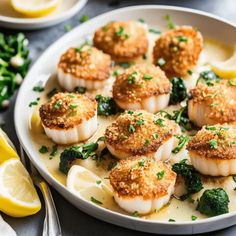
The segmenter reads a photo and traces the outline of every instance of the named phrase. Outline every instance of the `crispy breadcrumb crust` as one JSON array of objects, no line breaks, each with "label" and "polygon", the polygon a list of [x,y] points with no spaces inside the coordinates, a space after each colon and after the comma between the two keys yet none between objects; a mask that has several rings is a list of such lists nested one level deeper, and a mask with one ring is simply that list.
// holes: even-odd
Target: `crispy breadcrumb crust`
[{"label": "crispy breadcrumb crust", "polygon": [[148,48],[148,43],[147,32],[143,24],[133,21],[123,21],[121,22],[111,22],[97,30],[94,35],[93,42],[96,47],[102,50],[106,53],[110,54],[113,59],[118,62],[131,61],[143,55],[147,52]]},{"label": "crispy breadcrumb crust", "polygon": [[[187,148],[187,150],[189,150],[190,155],[196,153],[197,154],[203,158],[220,159],[236,159],[236,126],[234,125],[222,124],[223,125],[205,126],[193,137],[193,139],[188,143]],[[211,146],[211,141],[212,143],[214,139],[215,147]]]},{"label": "crispy breadcrumb crust", "polygon": [[78,49],[73,48],[68,49],[61,57],[58,65],[58,69],[63,71],[64,73],[73,75],[79,79],[90,80],[97,80],[101,81],[109,78],[111,69],[111,57],[107,54],[106,54],[94,47],[87,45],[85,45]]},{"label": "crispy breadcrumb crust", "polygon": [[[159,95],[166,94],[170,93],[172,87],[170,82],[163,71],[158,67],[148,64],[139,64],[125,70],[124,73],[118,76],[117,77],[113,85],[113,99],[118,100],[125,102],[140,102],[143,98],[147,98],[155,95]],[[145,76],[148,76],[152,79],[146,79],[145,81]],[[130,81],[130,77],[133,77],[134,82]]]},{"label": "crispy breadcrumb crust", "polygon": [[[168,194],[168,190],[170,186],[174,186],[176,179],[176,173],[172,171],[170,167],[166,164],[160,161],[154,161],[153,159],[142,156],[134,156],[120,161],[116,167],[111,171],[110,176],[110,182],[114,190],[118,195],[119,197],[128,198],[141,197],[145,200],[154,199],[160,198]],[[158,178],[158,173],[163,173],[162,178]]]},{"label": "crispy breadcrumb crust", "polygon": [[231,122],[236,121],[236,86],[231,86],[229,82],[226,80],[222,80],[218,82],[212,82],[212,86],[208,86],[207,84],[203,83],[198,83],[198,84],[195,88],[190,91],[191,97],[190,101],[191,101],[195,104],[202,104],[206,105],[209,109],[210,111],[209,118],[210,118],[216,121],[216,123],[220,123]]},{"label": "crispy breadcrumb crust", "polygon": [[[160,116],[149,113],[143,110],[137,111],[127,111],[122,114],[109,126],[107,128],[105,132],[105,142],[116,150],[123,151],[132,155],[147,155],[157,151],[161,145],[179,132],[179,128],[177,124],[173,121],[164,118]],[[158,120],[165,125],[162,126],[154,122]],[[132,133],[132,128],[134,129]]]},{"label": "crispy breadcrumb crust", "polygon": [[95,116],[97,111],[97,104],[96,100],[81,94],[69,93],[57,93],[47,102],[42,105],[39,110],[40,117],[43,125],[51,129],[57,129],[64,130],[72,128],[82,123],[83,120],[88,120]]},{"label": "crispy breadcrumb crust", "polygon": [[203,48],[203,39],[201,33],[197,31],[197,30],[190,26],[179,26],[172,30],[170,30],[160,36],[155,43],[153,51],[153,63],[158,65],[158,60],[162,58],[166,63],[160,67],[166,72],[167,77],[178,76],[186,76],[189,70],[191,70],[197,63],[200,54]]}]

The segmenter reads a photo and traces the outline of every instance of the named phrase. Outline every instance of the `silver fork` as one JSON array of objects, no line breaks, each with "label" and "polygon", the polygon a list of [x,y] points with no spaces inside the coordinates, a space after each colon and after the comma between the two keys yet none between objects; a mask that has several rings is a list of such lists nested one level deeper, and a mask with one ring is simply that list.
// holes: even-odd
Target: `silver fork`
[{"label": "silver fork", "polygon": [[44,200],[45,204],[45,216],[42,236],[62,236],[61,228],[60,224],[59,219],[55,205],[50,189],[48,185],[40,175],[36,169],[26,155],[22,146],[20,144],[20,156],[21,160],[25,167],[27,167],[27,158],[29,163],[28,168],[27,168],[29,172],[34,184],[41,190]]}]

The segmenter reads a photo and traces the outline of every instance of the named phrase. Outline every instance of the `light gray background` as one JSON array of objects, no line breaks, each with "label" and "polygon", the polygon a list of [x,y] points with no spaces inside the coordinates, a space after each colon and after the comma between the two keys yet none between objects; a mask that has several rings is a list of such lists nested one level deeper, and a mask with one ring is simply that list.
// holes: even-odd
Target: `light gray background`
[{"label": "light gray background", "polygon": [[[100,14],[117,8],[134,5],[147,4],[161,4],[181,6],[198,9],[216,14],[230,20],[236,22],[236,0],[164,0],[160,1],[156,0],[129,0],[125,1],[109,0],[88,0],[88,2],[84,9],[71,19],[56,26],[42,30],[25,32],[30,42],[30,56],[33,62],[39,57],[44,50],[57,39],[66,33],[64,27],[67,23],[74,27],[79,24],[79,20],[82,15],[87,15],[91,18]],[[111,235],[116,236],[120,235],[125,236],[132,235],[139,236],[147,234],[126,229],[103,222],[85,214],[74,207],[61,196],[56,191],[52,189],[53,195],[58,211],[63,233],[64,236],[69,236],[76,235],[83,236],[87,235],[106,236]],[[44,216],[44,208],[37,215],[21,219],[14,219],[7,216],[3,215],[4,219],[14,228],[19,236],[37,236],[42,235],[42,227]],[[16,95],[11,102],[11,107],[6,111],[0,113],[0,124],[3,119],[6,123],[4,129],[17,147],[18,143],[14,128],[13,116],[13,112]],[[236,226],[207,235],[222,236],[236,236]],[[5,32],[12,33],[12,31],[5,30],[0,28],[0,32]],[[6,236],[0,234],[0,236]]]}]

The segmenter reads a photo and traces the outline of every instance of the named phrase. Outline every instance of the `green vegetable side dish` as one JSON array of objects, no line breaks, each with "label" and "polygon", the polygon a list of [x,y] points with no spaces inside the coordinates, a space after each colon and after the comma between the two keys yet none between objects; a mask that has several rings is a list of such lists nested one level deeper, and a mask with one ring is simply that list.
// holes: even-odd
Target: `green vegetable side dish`
[{"label": "green vegetable side dish", "polygon": [[221,188],[215,188],[217,189],[213,189],[205,190],[200,199],[198,203],[197,210],[203,214],[207,215],[208,216],[215,216],[227,213],[229,212],[229,206],[228,208],[229,202],[229,198],[226,192]]},{"label": "green vegetable side dish", "polygon": [[178,77],[174,77],[171,81],[172,85],[172,91],[170,97],[170,104],[176,104],[182,101],[187,98],[187,90],[182,78]]},{"label": "green vegetable side dish", "polygon": [[200,178],[193,166],[186,163],[186,160],[182,160],[182,161],[173,165],[172,170],[182,177],[184,180],[188,193],[189,194],[196,193],[203,189],[203,186]]},{"label": "green vegetable side dish", "polygon": [[28,41],[22,33],[18,33],[17,35],[5,35],[0,32],[0,109],[8,107],[10,98],[14,93],[14,92],[21,83],[27,72],[29,67],[30,61],[28,57],[29,51],[28,46],[27,48]]}]

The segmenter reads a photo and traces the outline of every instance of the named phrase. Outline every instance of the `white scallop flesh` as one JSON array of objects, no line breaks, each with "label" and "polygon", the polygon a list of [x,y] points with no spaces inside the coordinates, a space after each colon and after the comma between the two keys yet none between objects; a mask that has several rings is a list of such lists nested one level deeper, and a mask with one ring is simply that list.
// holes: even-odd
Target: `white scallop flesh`
[{"label": "white scallop flesh", "polygon": [[64,145],[76,143],[87,140],[88,139],[96,132],[97,128],[97,114],[96,114],[91,118],[87,120],[82,120],[82,123],[79,124],[72,128],[66,129],[54,129],[46,127],[43,124],[43,127],[47,136],[52,139],[55,143]]},{"label": "white scallop flesh", "polygon": [[172,194],[173,194],[175,181],[173,181],[173,183],[168,187],[167,194],[163,196],[158,198],[148,199],[144,199],[144,198],[140,196],[136,197],[125,197],[119,196],[115,191],[114,196],[114,198],[116,202],[121,208],[127,212],[131,213],[138,212],[138,214],[143,215],[151,213],[151,212],[160,210],[163,207],[169,202]]},{"label": "white scallop flesh", "polygon": [[[143,153],[143,155],[147,155],[148,156],[153,157],[158,161],[164,161],[169,159],[171,155],[172,151],[178,144],[178,140],[176,137],[172,137],[160,146],[156,152]],[[120,159],[124,159],[128,157],[133,155],[132,153],[123,151],[124,150],[117,150],[111,145],[107,143],[108,144],[106,144],[109,151],[110,151],[112,155]]]},{"label": "white scallop flesh", "polygon": [[115,100],[119,107],[120,107],[125,110],[145,110],[151,113],[155,113],[167,107],[169,102],[170,96],[170,94],[163,94],[161,95],[157,95],[153,96],[143,99],[139,102],[121,102],[120,100],[116,99]]},{"label": "white scallop flesh", "polygon": [[191,121],[194,123],[199,127],[201,127],[205,125],[212,125],[217,123],[221,123],[219,121],[217,122],[210,118],[209,117],[210,113],[210,109],[203,103],[195,103],[191,100],[189,100],[188,105],[188,115]]},{"label": "white scallop flesh", "polygon": [[216,176],[224,176],[235,175],[236,173],[236,159],[220,159],[213,157],[215,158],[209,158],[202,156],[190,151],[189,153],[192,165],[193,165],[196,170],[205,175]]},{"label": "white scallop flesh", "polygon": [[72,74],[66,73],[61,69],[58,68],[57,73],[57,75],[58,81],[61,87],[70,92],[74,91],[77,87],[84,87],[88,89],[89,90],[94,90],[102,88],[107,84],[108,80],[87,80],[73,76]]}]

